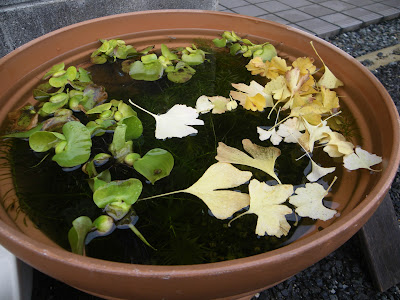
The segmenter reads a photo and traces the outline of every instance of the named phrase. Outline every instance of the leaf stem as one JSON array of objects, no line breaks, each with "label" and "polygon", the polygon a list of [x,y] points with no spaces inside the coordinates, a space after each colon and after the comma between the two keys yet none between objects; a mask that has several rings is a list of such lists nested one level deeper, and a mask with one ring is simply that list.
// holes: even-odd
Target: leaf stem
[{"label": "leaf stem", "polygon": [[156,251],[158,250],[151,245],[150,244],[139,231],[134,225],[130,224],[128,225],[129,227],[136,235],[138,237],[148,246],[154,250]]},{"label": "leaf stem", "polygon": [[337,179],[337,176],[335,176],[333,180],[329,186],[326,190],[326,194],[330,193],[329,192],[329,191]]},{"label": "leaf stem", "polygon": [[151,115],[155,118],[158,116],[150,112],[136,104],[130,99],[129,100],[128,99],[129,103],[143,111]]},{"label": "leaf stem", "polygon": [[185,190],[177,190],[179,191],[174,191],[162,194],[152,196],[144,198],[138,199],[137,202],[140,201],[148,200],[152,199],[166,196],[179,193],[187,191]]},{"label": "leaf stem", "polygon": [[246,211],[238,215],[232,219],[228,222],[228,227],[230,227],[232,222],[237,219],[243,216],[244,215],[249,214],[249,211]]}]

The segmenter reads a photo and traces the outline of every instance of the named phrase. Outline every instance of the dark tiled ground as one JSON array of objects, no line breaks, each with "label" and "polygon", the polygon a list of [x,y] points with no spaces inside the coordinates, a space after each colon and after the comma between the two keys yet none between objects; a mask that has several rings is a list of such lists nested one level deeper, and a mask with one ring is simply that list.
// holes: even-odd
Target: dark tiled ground
[{"label": "dark tiled ground", "polygon": [[312,0],[279,0],[273,1],[251,0],[219,0],[218,11],[231,12],[261,18],[292,26],[321,37],[328,37],[342,32],[351,31],[384,20],[396,18],[400,15],[400,0],[330,0],[326,1]]}]

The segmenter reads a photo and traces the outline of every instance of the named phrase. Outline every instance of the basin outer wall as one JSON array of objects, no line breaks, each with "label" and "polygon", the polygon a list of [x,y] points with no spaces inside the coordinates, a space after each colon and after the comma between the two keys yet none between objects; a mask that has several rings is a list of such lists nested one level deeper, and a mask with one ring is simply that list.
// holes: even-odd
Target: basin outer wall
[{"label": "basin outer wall", "polygon": [[233,30],[239,34],[246,33],[270,40],[279,48],[283,44],[316,58],[307,41],[312,41],[327,65],[346,83],[346,77],[352,82],[351,90],[366,101],[348,104],[356,118],[363,119],[367,128],[361,129],[365,137],[367,150],[384,156],[383,170],[367,195],[353,210],[340,218],[329,227],[304,239],[274,251],[246,258],[217,263],[188,266],[155,266],[122,264],[79,256],[48,244],[34,240],[19,231],[5,215],[4,209],[0,214],[0,243],[24,262],[53,277],[79,289],[108,298],[134,299],[211,299],[250,294],[278,283],[317,262],[339,247],[358,231],[373,213],[385,196],[396,173],[400,158],[399,147],[399,117],[390,96],[374,76],[358,62],[342,51],[320,39],[290,27],[255,18],[220,12],[179,10],[131,13],[106,17],[76,24],[45,35],[17,49],[0,60],[0,102],[2,106],[0,120],[4,120],[6,113],[29,99],[33,82],[37,82],[44,71],[56,63],[63,61],[70,63],[82,62],[82,54],[88,54],[98,46],[97,39],[129,36],[133,32],[148,34],[168,33],[174,30],[200,35],[215,31]]}]

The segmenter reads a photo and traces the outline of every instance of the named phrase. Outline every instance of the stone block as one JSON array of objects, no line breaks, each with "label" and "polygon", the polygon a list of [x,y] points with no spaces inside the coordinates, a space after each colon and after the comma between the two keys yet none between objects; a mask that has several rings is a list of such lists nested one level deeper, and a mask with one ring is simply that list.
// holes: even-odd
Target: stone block
[{"label": "stone block", "polygon": [[121,0],[117,1],[99,0],[69,0],[53,1],[49,0],[37,2],[22,0],[4,0],[0,2],[0,44],[4,46],[0,48],[0,58],[16,48],[44,34],[69,25],[83,21],[104,16],[135,11],[140,11],[160,9],[190,9],[215,10],[218,4],[218,0],[205,0],[201,1],[189,0]]}]

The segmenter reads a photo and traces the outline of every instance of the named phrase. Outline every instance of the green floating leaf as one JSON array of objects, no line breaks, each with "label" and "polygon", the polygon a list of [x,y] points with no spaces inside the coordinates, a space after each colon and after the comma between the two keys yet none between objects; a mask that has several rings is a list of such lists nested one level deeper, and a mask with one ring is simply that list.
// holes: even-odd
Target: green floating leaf
[{"label": "green floating leaf", "polygon": [[189,65],[198,65],[203,63],[205,59],[205,53],[203,50],[199,49],[196,49],[193,45],[194,49],[187,47],[182,52],[182,61],[188,64]]},{"label": "green floating leaf", "polygon": [[114,228],[114,219],[109,216],[105,215],[101,215],[93,221],[93,226],[100,232],[104,234],[104,233],[108,233],[112,231]]},{"label": "green floating leaf", "polygon": [[85,249],[85,240],[87,233],[91,230],[93,226],[92,222],[89,217],[85,216],[83,216],[76,218],[72,223],[73,227],[69,230],[68,235],[68,239],[73,253],[81,255],[84,255]]},{"label": "green floating leaf", "polygon": [[110,104],[112,103],[104,103],[106,104],[102,104],[95,107],[86,112],[86,114],[97,114],[101,113],[110,109],[112,105]]},{"label": "green floating leaf", "polygon": [[143,127],[142,123],[138,117],[134,116],[129,116],[131,117],[124,118],[121,122],[126,125],[125,140],[127,141],[139,138],[142,135],[143,131]]},{"label": "green floating leaf", "polygon": [[79,81],[84,83],[88,83],[92,82],[92,80],[89,72],[84,69],[80,67],[78,70],[79,74]]},{"label": "green floating leaf", "polygon": [[142,184],[140,180],[133,178],[131,178],[126,180],[112,181],[103,185],[96,189],[93,195],[93,199],[96,205],[100,208],[105,208],[109,204],[119,201],[124,201],[126,204],[131,205],[136,202],[141,193],[142,189]]},{"label": "green floating leaf", "polygon": [[[132,78],[136,80],[153,81],[160,79],[162,77],[164,70],[164,68],[161,63],[157,60],[148,63],[144,63],[143,61],[136,61],[132,64],[130,66],[129,74]],[[144,61],[147,61],[150,59],[144,59]]]},{"label": "green floating leaf", "polygon": [[81,123],[77,121],[72,121],[67,123],[63,127],[63,133],[65,137],[67,144],[64,151],[53,156],[53,160],[57,162],[61,167],[73,167],[84,163],[88,160],[90,156],[92,143],[91,138],[90,131]]},{"label": "green floating leaf", "polygon": [[161,45],[161,50],[162,56],[163,56],[169,60],[171,61],[173,60],[177,60],[178,58],[178,56],[170,51],[168,47],[164,44]]},{"label": "green floating leaf", "polygon": [[76,67],[72,66],[70,66],[66,71],[67,79],[70,81],[72,81],[76,79],[78,74]]},{"label": "green floating leaf", "polygon": [[184,83],[191,79],[193,75],[194,75],[196,71],[187,64],[184,62],[178,62],[175,67],[171,66],[166,69],[168,79],[173,82],[178,83]]},{"label": "green floating leaf", "polygon": [[221,47],[225,47],[227,43],[227,42],[226,38],[222,38],[220,39],[217,38],[213,39],[213,42],[215,46],[221,48]]},{"label": "green floating leaf", "polygon": [[42,79],[45,80],[49,78],[53,75],[57,73],[58,72],[63,71],[65,67],[65,64],[63,63],[62,63],[52,66],[52,68],[44,75]]},{"label": "green floating leaf", "polygon": [[49,79],[49,84],[53,87],[60,88],[65,86],[68,82],[68,76],[66,73],[61,76],[57,77],[53,77]]},{"label": "green floating leaf", "polygon": [[3,136],[0,137],[2,138],[30,138],[32,134],[41,130],[43,126],[43,124],[40,124],[35,127],[27,131],[11,133]]},{"label": "green floating leaf", "polygon": [[270,61],[273,57],[277,56],[277,52],[274,46],[273,45],[268,43],[263,46],[262,49],[258,50],[253,53],[253,58],[256,57],[261,57],[264,62],[266,61]]},{"label": "green floating leaf", "polygon": [[141,174],[149,180],[153,184],[158,180],[165,177],[169,175],[174,165],[174,159],[171,153],[163,149],[155,148],[146,153],[143,157],[135,161],[133,165],[135,170]]},{"label": "green floating leaf", "polygon": [[113,155],[118,162],[123,162],[125,158],[128,154],[132,153],[132,147],[133,143],[131,140],[127,141],[126,138],[126,132],[128,127],[126,124],[120,123],[119,123],[117,127],[115,129],[113,137],[113,140],[109,147],[109,150]]},{"label": "green floating leaf", "polygon": [[36,152],[45,152],[57,146],[57,145],[60,141],[65,140],[65,137],[61,134],[56,132],[38,131],[37,131],[30,136],[29,140],[29,144],[32,150]]}]

